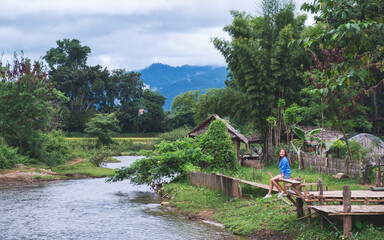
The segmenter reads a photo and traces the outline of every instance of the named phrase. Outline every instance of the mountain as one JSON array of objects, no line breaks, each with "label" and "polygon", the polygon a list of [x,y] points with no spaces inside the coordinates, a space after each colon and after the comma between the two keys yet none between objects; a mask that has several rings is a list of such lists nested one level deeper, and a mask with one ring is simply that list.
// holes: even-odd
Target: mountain
[{"label": "mountain", "polygon": [[182,93],[194,90],[200,90],[204,92],[209,89],[214,88],[221,88],[225,86],[224,82],[227,75],[226,67],[206,66],[194,66],[186,65],[179,67],[175,67],[159,63],[155,63],[144,69],[139,71],[142,75],[141,78],[150,89],[154,91],[158,91],[167,98],[164,107],[165,110],[169,111],[174,97]]}]

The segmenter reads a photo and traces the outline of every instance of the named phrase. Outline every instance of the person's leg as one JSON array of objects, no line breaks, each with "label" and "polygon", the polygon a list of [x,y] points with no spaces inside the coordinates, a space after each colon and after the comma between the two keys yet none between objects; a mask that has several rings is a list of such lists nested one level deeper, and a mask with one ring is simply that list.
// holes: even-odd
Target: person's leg
[{"label": "person's leg", "polygon": [[[277,180],[281,178],[281,175],[278,175],[276,176],[272,178],[271,178],[270,182],[268,195],[270,195],[272,192],[273,186],[275,186],[279,189],[279,187],[276,186],[276,184],[279,185],[279,184],[276,183],[276,179]],[[281,189],[281,186],[280,188]]]},{"label": "person's leg", "polygon": [[283,191],[283,189],[279,183],[278,184],[279,180],[277,180],[273,182],[274,186],[277,188],[279,193]]}]

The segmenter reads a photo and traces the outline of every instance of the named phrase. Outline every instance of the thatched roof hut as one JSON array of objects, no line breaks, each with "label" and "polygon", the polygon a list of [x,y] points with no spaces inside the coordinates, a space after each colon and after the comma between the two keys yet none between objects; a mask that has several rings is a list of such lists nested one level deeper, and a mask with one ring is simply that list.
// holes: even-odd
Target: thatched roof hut
[{"label": "thatched roof hut", "polygon": [[201,122],[198,126],[191,130],[188,134],[188,136],[193,137],[198,136],[196,135],[204,134],[208,129],[208,128],[212,121],[216,120],[216,119],[220,120],[225,123],[226,126],[228,130],[228,133],[232,139],[235,145],[236,152],[238,157],[240,156],[239,150],[240,148],[240,143],[248,144],[248,140],[240,133],[234,128],[226,121],[215,114],[212,114],[209,118]]},{"label": "thatched roof hut", "polygon": [[257,133],[251,135],[246,139],[248,139],[248,143],[251,144],[261,143],[265,140],[263,140],[263,136],[261,134]]}]

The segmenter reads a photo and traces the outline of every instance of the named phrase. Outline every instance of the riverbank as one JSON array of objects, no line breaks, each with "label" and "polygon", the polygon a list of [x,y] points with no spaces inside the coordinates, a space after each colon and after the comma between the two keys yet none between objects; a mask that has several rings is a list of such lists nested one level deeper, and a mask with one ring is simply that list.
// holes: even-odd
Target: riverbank
[{"label": "riverbank", "polygon": [[[232,199],[218,191],[213,191],[204,187],[200,188],[192,186],[187,182],[181,183],[171,183],[164,186],[164,196],[171,207],[188,218],[194,220],[208,220],[217,222],[221,224],[233,234],[245,236],[251,239],[284,239],[288,240],[295,239],[343,239],[342,232],[338,232],[334,230],[334,226],[342,230],[342,221],[333,218],[332,226],[326,225],[325,229],[321,229],[320,217],[313,215],[312,221],[309,225],[307,219],[298,220],[294,206],[279,198],[278,200],[275,193],[272,198],[266,199],[262,199],[266,192],[263,190],[256,190],[246,197],[241,199],[234,198]],[[381,239],[384,234],[384,229],[382,221],[382,216],[374,216],[370,217],[358,217],[354,218],[354,228],[353,233],[358,235],[357,239]]]},{"label": "riverbank", "polygon": [[7,170],[0,170],[0,185],[17,185],[30,184],[39,182],[52,181],[75,179],[90,178],[101,177],[105,177],[113,174],[114,170],[106,168],[98,167],[94,166],[92,163],[85,159],[74,159],[67,163],[59,166],[51,167],[44,165],[33,165],[29,166],[19,165],[17,169]]}]

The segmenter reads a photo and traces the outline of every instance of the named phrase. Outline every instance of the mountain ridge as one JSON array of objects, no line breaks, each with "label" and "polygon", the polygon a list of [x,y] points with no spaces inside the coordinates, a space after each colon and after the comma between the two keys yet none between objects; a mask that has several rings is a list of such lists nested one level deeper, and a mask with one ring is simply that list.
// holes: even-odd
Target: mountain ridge
[{"label": "mountain ridge", "polygon": [[137,72],[141,73],[141,78],[150,89],[154,91],[158,91],[167,98],[163,108],[168,111],[170,110],[173,99],[176,96],[183,93],[194,90],[199,90],[203,92],[212,88],[221,88],[225,86],[224,82],[228,72],[225,66],[210,66],[212,65],[198,66],[186,65],[175,67],[160,63],[155,63]]}]

